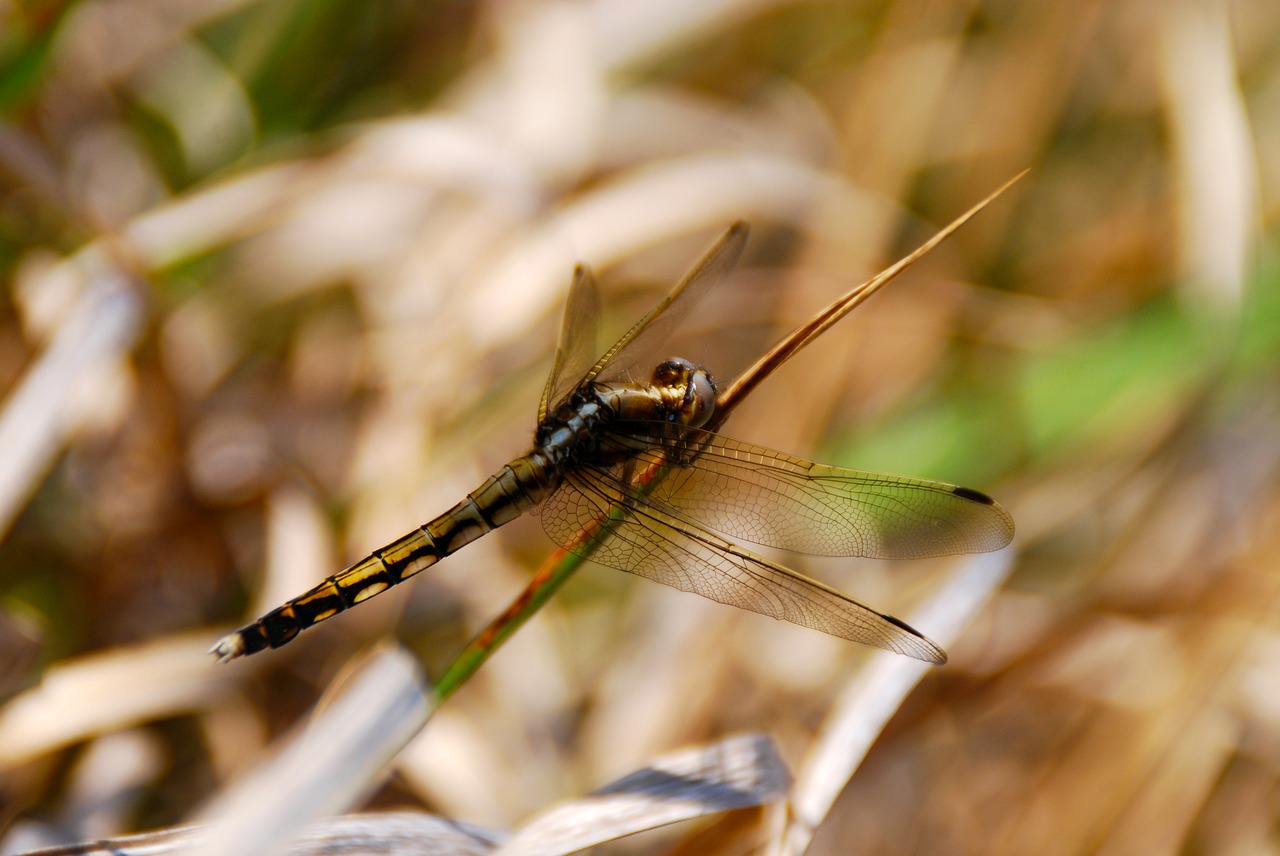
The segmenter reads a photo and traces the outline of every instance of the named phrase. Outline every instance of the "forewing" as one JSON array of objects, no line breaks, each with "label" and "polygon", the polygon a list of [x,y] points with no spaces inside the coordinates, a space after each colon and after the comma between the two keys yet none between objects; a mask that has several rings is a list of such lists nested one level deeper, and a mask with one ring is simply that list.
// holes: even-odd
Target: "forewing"
[{"label": "forewing", "polygon": [[1002,506],[982,493],[942,482],[866,472],[818,464],[705,431],[691,430],[677,439],[663,439],[656,428],[651,438],[611,433],[605,443],[632,455],[638,467],[666,461],[677,464],[647,495],[636,500],[672,512],[728,536],[753,543],[817,555],[881,558],[913,558],[992,551],[1010,543],[1014,530],[1012,519]]},{"label": "forewing", "polygon": [[600,302],[599,291],[591,269],[578,264],[568,293],[552,369],[545,384],[538,410],[540,421],[548,416],[551,408],[565,396],[591,364],[596,352]]},{"label": "forewing", "polygon": [[669,293],[605,352],[578,383],[583,383],[595,380],[612,364],[628,367],[628,355],[644,353],[650,344],[666,338],[675,324],[684,317],[693,306],[732,269],[742,254],[749,231],[747,224],[739,221],[729,228],[704,256]]}]

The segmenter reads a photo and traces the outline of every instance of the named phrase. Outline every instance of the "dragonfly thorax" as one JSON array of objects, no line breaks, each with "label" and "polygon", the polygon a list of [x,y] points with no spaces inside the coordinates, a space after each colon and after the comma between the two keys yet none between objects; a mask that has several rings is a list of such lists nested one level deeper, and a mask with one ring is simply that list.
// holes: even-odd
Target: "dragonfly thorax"
[{"label": "dragonfly thorax", "polygon": [[669,358],[655,368],[649,383],[612,383],[596,384],[595,388],[619,422],[665,423],[683,428],[696,428],[706,423],[715,408],[716,387],[709,374],[689,361],[681,358]]},{"label": "dragonfly thorax", "polygon": [[628,423],[635,423],[642,433],[652,433],[653,423],[662,423],[677,429],[698,427],[706,423],[715,408],[716,387],[709,374],[686,359],[671,358],[657,365],[649,383],[617,381],[584,383],[552,410],[537,428],[535,454],[542,456],[555,468],[574,460],[595,459],[599,453],[599,439],[607,429],[629,434]]}]

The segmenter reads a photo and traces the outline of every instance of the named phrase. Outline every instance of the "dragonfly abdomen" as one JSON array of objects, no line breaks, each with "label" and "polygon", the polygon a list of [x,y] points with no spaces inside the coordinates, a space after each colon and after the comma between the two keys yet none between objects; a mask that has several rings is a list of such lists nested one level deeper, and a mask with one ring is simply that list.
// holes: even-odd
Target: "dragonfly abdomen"
[{"label": "dragonfly abdomen", "polygon": [[558,486],[556,471],[544,453],[536,452],[507,464],[454,507],[410,533],[376,551],[365,558],[219,641],[211,650],[222,662],[284,645],[306,629],[417,574],[463,546],[531,510]]}]

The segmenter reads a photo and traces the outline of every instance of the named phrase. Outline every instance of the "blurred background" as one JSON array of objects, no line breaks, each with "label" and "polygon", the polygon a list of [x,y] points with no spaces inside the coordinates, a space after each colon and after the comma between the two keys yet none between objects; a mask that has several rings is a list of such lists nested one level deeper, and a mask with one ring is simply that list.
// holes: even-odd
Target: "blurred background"
[{"label": "blurred background", "polygon": [[[1019,525],[1009,576],[897,712],[818,830],[811,853],[1280,853],[1280,350],[1280,5],[1259,0],[715,2],[304,0],[0,0],[0,825],[5,851],[179,823],[309,711],[358,653],[390,634],[434,674],[518,593],[551,547],[536,519],[512,524],[403,586],[273,652],[215,669],[203,651],[222,634],[442,511],[528,445],[571,270],[582,259],[601,274],[608,341],[647,309],[733,220],[754,224],[742,270],[689,326],[681,352],[727,377],[794,324],[910,249],[1024,167],[1031,173],[925,261],[791,362],[732,418],[728,434],[829,463],[954,481],[996,495]],[[750,729],[768,732],[798,767],[841,689],[872,652],[590,565],[434,718],[368,805],[412,807],[506,828],[557,799],[580,795],[672,748]],[[906,617],[963,560],[893,563],[787,560],[878,608]],[[767,840],[757,813],[652,832],[609,852],[749,853]]]}]

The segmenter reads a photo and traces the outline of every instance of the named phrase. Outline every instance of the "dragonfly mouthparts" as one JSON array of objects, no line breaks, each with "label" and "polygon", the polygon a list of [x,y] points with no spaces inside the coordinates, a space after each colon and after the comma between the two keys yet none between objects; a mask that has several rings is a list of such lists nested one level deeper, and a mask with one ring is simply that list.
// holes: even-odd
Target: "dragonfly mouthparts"
[{"label": "dragonfly mouthparts", "polygon": [[699,427],[709,419],[714,409],[717,389],[708,372],[683,358],[670,358],[656,366],[652,379],[653,384],[665,400],[669,419],[690,428]]}]

